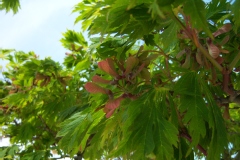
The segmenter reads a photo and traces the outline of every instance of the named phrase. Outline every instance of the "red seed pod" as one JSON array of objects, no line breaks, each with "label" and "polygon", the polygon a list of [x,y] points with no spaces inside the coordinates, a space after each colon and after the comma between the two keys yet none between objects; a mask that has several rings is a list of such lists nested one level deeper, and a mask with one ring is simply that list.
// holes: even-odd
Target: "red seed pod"
[{"label": "red seed pod", "polygon": [[126,62],[126,69],[124,74],[126,75],[126,74],[130,73],[135,66],[137,66],[137,65],[139,62],[138,58],[137,58],[133,56],[130,57],[129,56]]},{"label": "red seed pod", "polygon": [[118,75],[115,69],[114,62],[111,58],[106,58],[108,59],[98,62],[98,67],[103,71],[109,74],[114,77],[118,76]]},{"label": "red seed pod", "polygon": [[104,111],[106,114],[106,118],[107,118],[111,117],[115,110],[115,109],[119,107],[121,102],[124,98],[121,96],[117,98],[118,99],[110,100],[108,101],[105,106]]},{"label": "red seed pod", "polygon": [[92,81],[96,83],[106,84],[110,84],[111,81],[110,80],[106,80],[101,77],[97,75],[95,75],[94,77],[93,75]]},{"label": "red seed pod", "polygon": [[232,25],[229,23],[227,23],[225,24],[215,32],[213,34],[214,37],[218,37],[217,36],[230,31],[232,29]]},{"label": "red seed pod", "polygon": [[210,54],[215,60],[218,56],[219,58],[220,51],[218,47],[212,43],[208,44],[209,55]]},{"label": "red seed pod", "polygon": [[84,87],[85,87],[86,90],[90,93],[97,93],[108,94],[107,90],[94,83],[91,82],[87,82]]}]

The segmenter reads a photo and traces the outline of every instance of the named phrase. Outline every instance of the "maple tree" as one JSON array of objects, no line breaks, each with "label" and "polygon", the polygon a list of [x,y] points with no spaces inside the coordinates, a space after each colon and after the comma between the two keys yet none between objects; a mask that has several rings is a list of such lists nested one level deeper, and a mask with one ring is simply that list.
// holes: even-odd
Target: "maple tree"
[{"label": "maple tree", "polygon": [[[1,49],[0,58],[9,61],[8,70],[3,73],[5,80],[1,82],[0,120],[2,127],[2,135],[11,139],[12,146],[3,148],[0,153],[0,158],[41,159],[48,159],[54,149],[62,157],[67,156],[88,159],[114,158],[119,157],[123,159],[193,159],[206,157],[208,159],[239,159],[240,155],[240,95],[240,61],[240,9],[240,1],[213,0],[209,2],[198,0],[131,0],[84,0],[75,6],[73,12],[79,13],[75,23],[82,23],[82,31],[87,31],[90,39],[86,41],[81,32],[66,30],[61,41],[63,46],[69,50],[62,65],[48,58],[41,60],[33,52],[25,53],[20,51]],[[12,4],[2,1],[1,8],[9,11],[12,7],[16,13],[19,4],[17,0],[11,0]]]}]

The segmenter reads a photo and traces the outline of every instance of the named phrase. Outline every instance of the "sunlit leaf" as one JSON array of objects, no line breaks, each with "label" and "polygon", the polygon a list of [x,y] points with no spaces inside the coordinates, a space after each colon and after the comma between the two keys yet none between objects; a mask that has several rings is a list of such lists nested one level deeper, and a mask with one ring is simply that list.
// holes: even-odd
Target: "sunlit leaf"
[{"label": "sunlit leaf", "polygon": [[234,30],[236,33],[240,25],[240,20],[239,22],[240,16],[240,11],[238,6],[240,5],[240,0],[235,0],[231,6],[231,9],[233,13],[234,17]]},{"label": "sunlit leaf", "polygon": [[0,3],[0,10],[6,10],[6,12],[9,12],[11,9],[15,15],[18,11],[20,7],[20,5],[19,0],[1,0]]},{"label": "sunlit leaf", "polygon": [[91,64],[90,60],[87,56],[85,59],[77,63],[77,64],[74,69],[74,71],[78,71],[78,72],[89,68]]}]

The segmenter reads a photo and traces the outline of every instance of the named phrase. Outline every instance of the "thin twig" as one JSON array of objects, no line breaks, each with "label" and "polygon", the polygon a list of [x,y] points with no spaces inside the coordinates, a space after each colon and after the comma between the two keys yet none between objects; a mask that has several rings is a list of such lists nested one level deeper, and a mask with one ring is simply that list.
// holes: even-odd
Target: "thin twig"
[{"label": "thin twig", "polygon": [[[183,133],[183,132],[179,135],[182,137],[186,139],[190,142],[192,142],[192,140],[191,136],[186,133]],[[207,156],[207,152],[202,146],[198,144],[197,146],[198,150],[202,152],[205,156]]]}]

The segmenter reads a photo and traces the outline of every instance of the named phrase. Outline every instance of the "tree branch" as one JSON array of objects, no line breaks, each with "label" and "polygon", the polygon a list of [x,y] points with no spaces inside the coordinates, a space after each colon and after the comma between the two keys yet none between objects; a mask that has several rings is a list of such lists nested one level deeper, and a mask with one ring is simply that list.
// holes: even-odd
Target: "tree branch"
[{"label": "tree branch", "polygon": [[[179,134],[181,135],[180,136],[186,139],[190,142],[192,142],[192,139],[190,135],[184,132],[183,132]],[[202,146],[198,144],[196,147],[197,147],[200,152],[201,152],[206,156],[207,156],[207,152]]]}]

